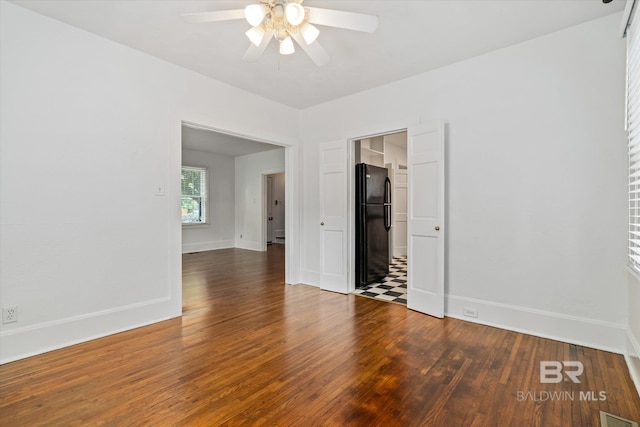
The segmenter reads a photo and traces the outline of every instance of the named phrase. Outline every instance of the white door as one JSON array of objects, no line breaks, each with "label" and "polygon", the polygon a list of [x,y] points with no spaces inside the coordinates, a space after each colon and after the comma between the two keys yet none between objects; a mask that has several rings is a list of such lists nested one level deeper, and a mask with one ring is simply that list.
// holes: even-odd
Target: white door
[{"label": "white door", "polygon": [[444,269],[445,261],[444,234],[446,230],[444,219],[445,184],[444,123],[414,126],[408,129],[408,280],[407,307],[440,318],[444,317]]},{"label": "white door", "polygon": [[394,233],[392,237],[393,245],[393,257],[407,256],[407,169],[393,169],[393,177],[392,181],[393,187],[393,200],[392,204],[393,208],[393,225]]},{"label": "white door", "polygon": [[267,226],[267,243],[273,243],[273,182],[273,176],[266,176],[267,184],[267,213],[266,211],[267,216],[266,220]]},{"label": "white door", "polygon": [[348,173],[347,141],[338,141],[320,144],[320,195],[319,208],[320,216],[319,220],[320,240],[320,285],[321,289],[344,293],[349,293],[348,274],[348,229],[347,225],[348,205],[348,193],[347,189]]}]

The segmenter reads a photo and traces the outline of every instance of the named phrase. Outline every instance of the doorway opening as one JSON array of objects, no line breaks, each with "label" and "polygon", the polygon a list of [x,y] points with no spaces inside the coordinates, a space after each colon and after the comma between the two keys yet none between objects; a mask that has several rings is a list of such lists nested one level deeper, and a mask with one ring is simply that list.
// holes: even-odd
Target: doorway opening
[{"label": "doorway opening", "polygon": [[[407,289],[406,307],[441,319],[444,315],[446,263],[445,241],[447,236],[446,219],[446,163],[445,124],[441,121],[432,121],[409,126],[403,129],[359,137],[345,141],[337,140],[320,144],[319,192],[320,234],[320,287],[325,290],[350,294],[356,290],[356,204],[355,177],[356,141],[406,131],[407,137]],[[388,227],[388,214],[383,210],[378,210],[378,221]],[[388,202],[382,195],[381,202],[386,209]]]},{"label": "doorway opening", "polygon": [[285,224],[286,220],[285,198],[286,192],[285,188],[286,184],[284,171],[279,173],[264,175],[265,183],[265,192],[264,199],[266,203],[265,212],[265,224],[266,234],[265,239],[267,245],[277,244],[284,245],[286,240]]},{"label": "doorway opening", "polygon": [[[261,262],[277,263],[271,267],[281,272],[284,279],[288,253],[282,244],[276,254],[267,253],[266,237],[265,210],[268,203],[265,197],[264,177],[269,175],[284,180],[286,165],[286,147],[229,134],[206,127],[183,122],[181,130],[181,163],[183,172],[181,176],[182,222],[181,240],[183,265],[182,290],[183,313],[207,303],[205,297],[215,294],[216,283],[220,283],[222,278],[236,273],[225,266],[225,261],[245,256],[249,259],[256,259],[256,268],[263,268]],[[278,194],[278,207],[285,207],[284,181],[282,183],[283,192]],[[283,241],[286,228],[284,213],[282,213],[280,227]],[[184,170],[202,171],[197,181]],[[189,218],[198,216],[198,223],[189,222]],[[214,271],[210,267],[218,265],[219,270]],[[193,212],[197,208],[197,216]]]},{"label": "doorway opening", "polygon": [[355,202],[355,245],[354,294],[395,303],[407,305],[407,164],[407,132],[403,130],[364,138],[353,141],[353,162],[352,167],[355,171],[355,179],[352,186]]}]

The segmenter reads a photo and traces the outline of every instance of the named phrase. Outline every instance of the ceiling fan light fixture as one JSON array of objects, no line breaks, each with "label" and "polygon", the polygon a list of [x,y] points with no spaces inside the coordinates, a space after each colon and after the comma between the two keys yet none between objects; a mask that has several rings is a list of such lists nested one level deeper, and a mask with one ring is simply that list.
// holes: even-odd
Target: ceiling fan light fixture
[{"label": "ceiling fan light fixture", "polygon": [[259,46],[262,42],[265,35],[265,31],[262,26],[259,25],[254,27],[250,29],[245,33],[246,35],[249,39],[255,46]]},{"label": "ceiling fan light fixture", "polygon": [[285,15],[287,20],[291,25],[295,26],[299,25],[304,21],[305,15],[305,11],[303,7],[297,3],[291,2],[286,5],[285,10]]},{"label": "ceiling fan light fixture", "polygon": [[288,55],[292,54],[296,51],[295,50],[292,39],[289,35],[279,42],[279,53],[283,55]]},{"label": "ceiling fan light fixture", "polygon": [[343,29],[371,33],[375,31],[378,25],[378,16],[346,11],[310,7],[304,7],[304,0],[246,0],[246,7],[235,9],[183,14],[182,17],[188,22],[197,23],[226,21],[246,19],[252,27],[244,33],[250,41],[250,45],[242,59],[249,62],[256,61],[265,51],[273,38],[279,42],[279,53],[283,55],[290,55],[295,53],[293,39],[317,66],[325,66],[329,61],[329,55],[317,40],[320,31],[316,26],[328,26]]},{"label": "ceiling fan light fixture", "polygon": [[304,40],[307,44],[308,45],[314,42],[317,38],[320,32],[317,27],[313,26],[312,24],[306,23],[299,29]]},{"label": "ceiling fan light fixture", "polygon": [[249,24],[253,27],[255,27],[261,24],[268,12],[268,9],[261,3],[249,5],[245,7],[245,17]]}]

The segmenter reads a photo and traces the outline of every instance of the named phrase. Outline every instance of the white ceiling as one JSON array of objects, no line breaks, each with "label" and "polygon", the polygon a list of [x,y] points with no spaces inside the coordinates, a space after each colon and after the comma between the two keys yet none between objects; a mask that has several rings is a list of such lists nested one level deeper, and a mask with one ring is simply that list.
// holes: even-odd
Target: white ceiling
[{"label": "white ceiling", "polygon": [[282,147],[266,143],[263,143],[205,129],[186,125],[182,125],[182,149],[210,152],[235,157],[265,151],[277,149]]},{"label": "white ceiling", "polygon": [[600,0],[427,0],[399,1],[306,0],[304,5],[379,15],[379,28],[374,34],[368,34],[322,26],[319,40],[331,57],[331,62],[323,68],[317,68],[300,48],[290,57],[277,54],[277,44],[272,42],[258,63],[245,63],[241,59],[249,44],[244,34],[250,27],[245,20],[200,24],[185,23],[179,16],[184,13],[244,8],[255,1],[180,0],[133,1],[129,0],[19,0],[16,4],[105,37],[272,100],[298,108],[304,108],[401,79],[623,10],[625,0],[614,0],[606,5]]}]

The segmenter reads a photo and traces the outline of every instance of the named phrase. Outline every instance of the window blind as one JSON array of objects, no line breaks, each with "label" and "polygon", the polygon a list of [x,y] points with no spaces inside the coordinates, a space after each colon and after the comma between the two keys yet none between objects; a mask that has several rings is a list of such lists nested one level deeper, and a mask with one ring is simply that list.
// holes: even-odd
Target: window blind
[{"label": "window blind", "polygon": [[628,134],[628,159],[629,229],[629,262],[632,267],[640,272],[640,24],[637,3],[631,14],[631,18],[626,32],[627,36],[627,87],[626,126]]}]

